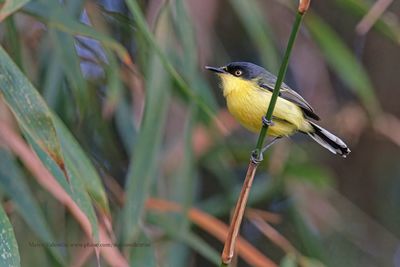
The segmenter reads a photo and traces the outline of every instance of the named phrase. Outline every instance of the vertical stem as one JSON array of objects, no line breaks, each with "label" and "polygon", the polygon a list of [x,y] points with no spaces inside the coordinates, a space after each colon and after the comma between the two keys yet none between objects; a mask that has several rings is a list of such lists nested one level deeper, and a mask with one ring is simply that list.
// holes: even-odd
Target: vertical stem
[{"label": "vertical stem", "polygon": [[254,178],[258,164],[253,163],[255,162],[250,161],[245,180],[241,190],[239,198],[235,207],[234,213],[232,217],[227,239],[225,243],[221,258],[224,264],[229,264],[234,254],[235,247],[238,234],[247,202],[250,191]]},{"label": "vertical stem", "polygon": [[[224,248],[221,257],[221,267],[227,267],[233,258],[237,238],[247,201],[254,178],[258,164],[250,161],[243,186],[238,200],[235,209],[230,226],[227,239],[225,242]],[[287,48],[284,55],[282,63],[268,108],[266,115],[267,120],[271,121],[272,116],[282,83],[286,73],[290,56],[303,16],[309,5],[310,0],[301,0],[294,24],[288,42]],[[261,151],[268,128],[268,126],[264,124],[260,132],[256,148],[258,159],[261,159]]]},{"label": "vertical stem", "polygon": [[[275,108],[276,103],[283,80],[287,71],[290,56],[297,34],[300,27],[303,15],[305,13],[297,12],[296,19],[293,26],[288,42],[287,48],[284,55],[277,79],[273,92],[267,112],[265,116],[267,120],[271,121],[274,108]],[[261,130],[257,143],[256,148],[258,152],[259,159],[261,154],[260,152],[264,142],[268,128],[268,125],[264,125]]]}]

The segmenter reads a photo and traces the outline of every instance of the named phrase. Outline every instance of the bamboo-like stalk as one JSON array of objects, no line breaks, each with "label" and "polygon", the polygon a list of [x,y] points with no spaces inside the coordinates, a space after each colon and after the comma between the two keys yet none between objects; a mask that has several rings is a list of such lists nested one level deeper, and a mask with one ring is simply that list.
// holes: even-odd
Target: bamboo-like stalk
[{"label": "bamboo-like stalk", "polygon": [[[221,267],[225,267],[229,265],[233,257],[237,238],[239,230],[243,217],[249,194],[259,162],[262,159],[261,155],[261,151],[268,129],[268,125],[263,125],[263,126],[260,132],[256,147],[257,156],[256,156],[259,161],[250,160],[243,186],[234,210],[228,234],[221,257]],[[273,112],[279,93],[280,88],[283,82],[286,73],[291,52],[298,32],[300,27],[303,16],[308,9],[310,4],[310,0],[300,0],[296,17],[282,62],[274,89],[265,118],[269,121],[271,121]]]},{"label": "bamboo-like stalk", "polygon": [[[274,110],[281,86],[286,73],[291,52],[302,20],[304,14],[299,11],[297,14],[288,43],[280,69],[270,102],[265,118],[269,121],[273,120],[272,119],[273,110]],[[268,128],[268,124],[263,124],[257,143],[256,149],[257,153],[257,156],[260,160],[261,151]]]},{"label": "bamboo-like stalk", "polygon": [[221,256],[223,264],[229,264],[232,260],[236,244],[236,240],[244,213],[246,205],[250,191],[254,178],[258,164],[250,160],[244,183],[236,205],[229,229],[227,238],[225,242],[223,251]]}]

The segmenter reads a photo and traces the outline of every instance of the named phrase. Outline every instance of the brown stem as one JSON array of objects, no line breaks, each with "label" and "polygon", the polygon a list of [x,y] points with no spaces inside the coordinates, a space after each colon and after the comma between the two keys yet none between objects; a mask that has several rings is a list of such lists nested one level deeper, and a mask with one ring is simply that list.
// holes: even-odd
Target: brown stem
[{"label": "brown stem", "polygon": [[300,0],[298,8],[298,10],[301,14],[305,14],[303,13],[307,12],[308,9],[310,5],[311,0]]},{"label": "brown stem", "polygon": [[233,214],[227,237],[222,254],[222,262],[225,264],[229,264],[233,258],[235,247],[236,241],[241,223],[247,202],[250,191],[254,178],[258,164],[256,164],[252,161],[250,161],[243,186]]},{"label": "brown stem", "polygon": [[263,220],[269,223],[273,224],[277,224],[281,223],[282,219],[281,215],[276,214],[268,211],[252,208],[248,208],[246,212],[245,216],[249,218],[253,218],[254,216],[258,216]]}]

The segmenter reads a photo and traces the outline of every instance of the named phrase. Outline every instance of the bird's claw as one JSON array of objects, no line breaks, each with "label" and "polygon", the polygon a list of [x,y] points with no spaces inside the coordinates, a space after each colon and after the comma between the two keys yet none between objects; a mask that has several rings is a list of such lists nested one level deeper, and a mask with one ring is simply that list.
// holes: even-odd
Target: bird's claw
[{"label": "bird's claw", "polygon": [[273,126],[274,124],[272,120],[268,120],[264,115],[262,118],[262,122],[264,126]]},{"label": "bird's claw", "polygon": [[263,156],[262,152],[260,152],[256,149],[257,150],[253,150],[251,156],[251,162],[256,165],[258,165],[262,160],[263,162]]}]

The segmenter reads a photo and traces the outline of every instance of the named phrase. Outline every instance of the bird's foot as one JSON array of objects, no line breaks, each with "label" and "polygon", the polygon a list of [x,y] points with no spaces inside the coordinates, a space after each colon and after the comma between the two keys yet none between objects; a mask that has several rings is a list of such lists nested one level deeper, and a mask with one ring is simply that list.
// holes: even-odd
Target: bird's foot
[{"label": "bird's foot", "polygon": [[261,154],[263,153],[277,141],[281,138],[283,137],[279,136],[277,137],[276,137],[273,139],[268,143],[261,149]]},{"label": "bird's foot", "polygon": [[268,120],[264,115],[262,118],[263,127],[264,126],[269,126],[267,127],[274,126],[274,122],[272,120]]},{"label": "bird's foot", "polygon": [[251,158],[251,162],[256,165],[258,165],[262,160],[263,162],[263,156],[262,152],[257,149],[256,149],[252,151]]}]

